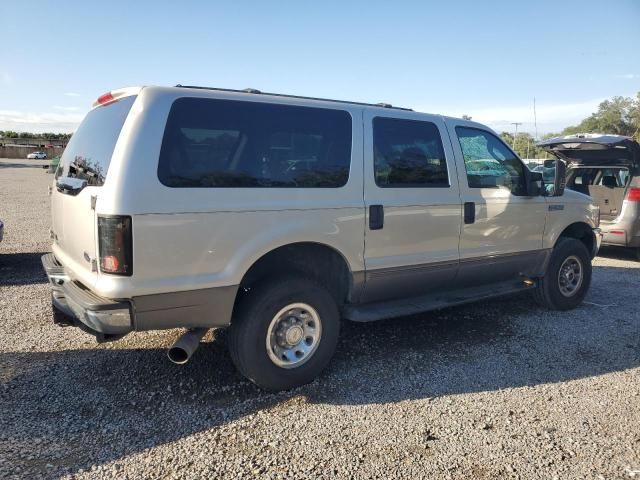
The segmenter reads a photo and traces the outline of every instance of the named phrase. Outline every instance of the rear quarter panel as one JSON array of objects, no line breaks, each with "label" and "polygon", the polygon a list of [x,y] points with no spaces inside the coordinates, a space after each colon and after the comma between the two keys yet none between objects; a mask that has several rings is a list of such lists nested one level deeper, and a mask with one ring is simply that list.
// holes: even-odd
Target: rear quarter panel
[{"label": "rear quarter panel", "polygon": [[[134,253],[133,277],[100,275],[96,283],[97,293],[111,298],[128,297],[158,293],[237,285],[251,265],[264,254],[280,246],[297,242],[313,242],[330,246],[343,254],[352,272],[364,270],[364,214],[362,168],[362,111],[359,107],[344,106],[352,118],[352,151],[350,175],[347,184],[341,188],[172,188],[162,185],[158,179],[157,169],[165,123],[173,100],[183,96],[247,100],[247,94],[220,93],[148,87],[141,92],[122,133],[130,140],[118,143],[107,181],[96,203],[96,213],[129,215],[133,217]],[[308,101],[290,99],[268,98],[269,102],[297,105],[314,106]],[[322,108],[337,108],[318,102]],[[255,96],[257,102],[266,97]]]}]

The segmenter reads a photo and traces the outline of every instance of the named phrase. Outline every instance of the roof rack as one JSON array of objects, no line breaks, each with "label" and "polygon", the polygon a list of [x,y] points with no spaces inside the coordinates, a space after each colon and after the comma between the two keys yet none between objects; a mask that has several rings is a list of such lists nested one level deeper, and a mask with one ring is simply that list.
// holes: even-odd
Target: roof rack
[{"label": "roof rack", "polygon": [[386,103],[379,103],[375,104],[360,102],[340,100],[303,96],[282,94],[265,92],[251,88],[247,88],[243,90],[221,88],[198,86],[176,84],[175,87],[194,89],[226,92],[241,93],[264,95],[279,97],[302,99],[324,101],[346,104],[376,107],[395,109],[409,111],[414,111],[409,108],[391,106],[393,105]]}]

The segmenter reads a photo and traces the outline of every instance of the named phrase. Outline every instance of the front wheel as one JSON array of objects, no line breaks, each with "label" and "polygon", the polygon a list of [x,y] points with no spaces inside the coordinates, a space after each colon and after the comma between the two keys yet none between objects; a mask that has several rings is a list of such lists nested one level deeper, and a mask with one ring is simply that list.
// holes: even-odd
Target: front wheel
[{"label": "front wheel", "polygon": [[325,288],[313,281],[303,277],[291,276],[284,278],[264,281],[251,290],[240,302],[229,330],[229,351],[236,368],[246,377],[260,387],[270,391],[286,390],[308,383],[318,376],[328,364],[336,348],[339,333],[340,317],[335,300]]},{"label": "front wheel", "polygon": [[578,239],[561,237],[554,248],[544,276],[538,280],[538,285],[534,293],[534,297],[539,304],[554,310],[568,310],[577,307],[583,300],[590,286],[592,271],[591,258],[586,246]]}]

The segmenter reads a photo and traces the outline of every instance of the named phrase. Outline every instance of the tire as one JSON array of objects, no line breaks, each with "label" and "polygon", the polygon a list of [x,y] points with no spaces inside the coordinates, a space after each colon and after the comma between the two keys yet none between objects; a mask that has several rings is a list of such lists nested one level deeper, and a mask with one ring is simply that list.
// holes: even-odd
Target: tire
[{"label": "tire", "polygon": [[[309,383],[317,377],[329,363],[336,349],[340,326],[340,317],[336,301],[328,291],[316,282],[305,277],[290,276],[263,281],[240,300],[230,327],[228,344],[231,357],[239,372],[261,388],[270,391],[286,390]],[[301,334],[301,341],[295,343]]]},{"label": "tire", "polygon": [[[538,284],[534,294],[535,300],[541,305],[553,310],[569,310],[578,306],[583,300],[590,286],[592,272],[591,257],[585,245],[575,238],[561,237],[554,248],[544,276],[538,279]],[[566,277],[560,278],[560,271],[564,266],[575,274],[568,281]],[[581,267],[581,279],[577,281],[576,269],[569,268],[577,264]],[[573,285],[574,289],[570,290]]]}]

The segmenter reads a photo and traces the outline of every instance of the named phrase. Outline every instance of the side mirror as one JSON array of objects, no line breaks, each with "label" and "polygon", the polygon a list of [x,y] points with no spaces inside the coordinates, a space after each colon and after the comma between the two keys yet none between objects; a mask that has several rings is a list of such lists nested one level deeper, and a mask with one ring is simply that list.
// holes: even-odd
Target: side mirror
[{"label": "side mirror", "polygon": [[543,176],[541,172],[526,171],[527,181],[527,196],[535,196],[544,195],[544,188]]},{"label": "side mirror", "polygon": [[544,168],[543,177],[546,195],[554,197],[562,196],[564,193],[566,182],[566,165],[563,160],[555,159],[550,160],[545,160],[543,167]]}]

